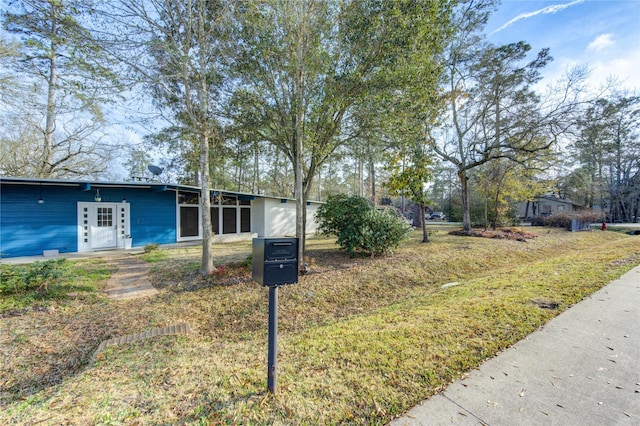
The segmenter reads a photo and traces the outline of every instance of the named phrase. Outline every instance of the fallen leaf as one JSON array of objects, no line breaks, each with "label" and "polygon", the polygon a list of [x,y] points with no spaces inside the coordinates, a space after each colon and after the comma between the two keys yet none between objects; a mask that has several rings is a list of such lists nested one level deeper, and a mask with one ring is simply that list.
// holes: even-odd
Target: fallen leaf
[{"label": "fallen leaf", "polygon": [[526,392],[524,388],[519,392],[519,396],[522,397],[524,397],[525,393]]}]

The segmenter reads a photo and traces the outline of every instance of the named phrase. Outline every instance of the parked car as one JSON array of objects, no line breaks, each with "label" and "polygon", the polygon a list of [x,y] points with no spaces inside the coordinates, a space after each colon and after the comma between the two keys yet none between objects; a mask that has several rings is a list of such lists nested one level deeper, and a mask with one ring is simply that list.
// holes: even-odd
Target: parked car
[{"label": "parked car", "polygon": [[431,219],[436,220],[446,220],[446,217],[444,213],[442,212],[433,212],[431,215]]}]

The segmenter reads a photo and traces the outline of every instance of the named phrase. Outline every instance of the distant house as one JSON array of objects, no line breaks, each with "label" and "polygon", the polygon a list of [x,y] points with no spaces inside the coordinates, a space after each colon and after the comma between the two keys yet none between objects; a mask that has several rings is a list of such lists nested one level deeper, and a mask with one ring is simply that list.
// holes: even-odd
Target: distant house
[{"label": "distant house", "polygon": [[[75,181],[0,177],[0,258],[11,257],[88,251],[123,248],[125,237],[132,237],[132,246],[144,246],[148,244],[167,244],[202,239],[200,189],[196,187],[156,182],[126,182]],[[212,231],[215,235],[214,241],[260,237],[278,237],[295,235],[295,200],[211,189]],[[320,203],[308,202],[307,234],[316,231],[315,212]]]},{"label": "distant house", "polygon": [[554,213],[575,211],[581,208],[583,206],[578,205],[567,199],[561,199],[552,195],[538,196],[534,200],[523,202],[519,202],[518,207],[519,217],[522,219],[530,219],[534,217],[541,217],[549,216]]}]

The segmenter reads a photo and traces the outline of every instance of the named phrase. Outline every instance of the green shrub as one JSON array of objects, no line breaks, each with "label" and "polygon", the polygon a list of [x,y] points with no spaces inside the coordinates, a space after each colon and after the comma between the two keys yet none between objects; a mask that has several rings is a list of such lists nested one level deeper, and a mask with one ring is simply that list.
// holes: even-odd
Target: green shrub
[{"label": "green shrub", "polygon": [[49,286],[56,284],[67,274],[65,268],[65,258],[53,260],[32,263],[32,264],[16,266],[4,266],[0,271],[0,295],[4,295],[17,294],[32,291],[36,291],[40,292],[48,290]]},{"label": "green shrub", "polygon": [[154,243],[150,244],[147,244],[144,248],[144,252],[146,253],[150,253],[154,251],[159,249],[159,245]]},{"label": "green shrub", "polygon": [[402,220],[389,211],[378,211],[362,197],[339,194],[330,197],[318,210],[316,214],[320,232],[324,234],[332,234],[337,236],[337,244],[352,256],[358,254],[371,256],[382,255],[394,250],[409,235],[411,228]]}]

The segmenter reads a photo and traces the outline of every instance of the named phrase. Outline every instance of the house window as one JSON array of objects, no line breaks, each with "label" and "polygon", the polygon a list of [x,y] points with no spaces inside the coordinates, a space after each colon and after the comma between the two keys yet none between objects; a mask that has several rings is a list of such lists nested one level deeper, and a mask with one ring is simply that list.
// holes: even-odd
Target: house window
[{"label": "house window", "polygon": [[219,234],[219,209],[218,207],[215,207],[211,208],[211,215],[212,231],[215,235]]},{"label": "house window", "polygon": [[241,200],[238,196],[225,194],[217,194],[212,197],[211,219],[212,223],[212,232],[217,235],[222,234],[233,234],[243,232],[251,232],[251,200]]},{"label": "house window", "polygon": [[222,196],[221,199],[221,204],[224,205],[237,205],[237,197],[233,196]]},{"label": "house window", "polygon": [[199,195],[198,193],[188,192],[184,192],[182,191],[178,193],[178,203],[180,204],[197,205],[199,202]]},{"label": "house window", "polygon": [[237,217],[236,213],[237,209],[235,208],[223,208],[223,234],[237,233]]},{"label": "house window", "polygon": [[180,209],[180,237],[197,237],[199,233],[199,221],[198,214],[199,210],[197,206],[182,206]]},{"label": "house window", "polygon": [[251,230],[251,209],[249,208],[241,208],[241,209],[240,228],[241,226],[240,232],[250,232]]}]

